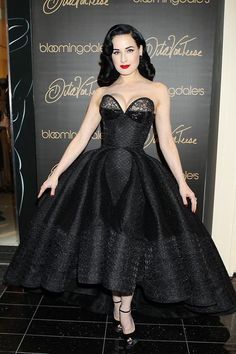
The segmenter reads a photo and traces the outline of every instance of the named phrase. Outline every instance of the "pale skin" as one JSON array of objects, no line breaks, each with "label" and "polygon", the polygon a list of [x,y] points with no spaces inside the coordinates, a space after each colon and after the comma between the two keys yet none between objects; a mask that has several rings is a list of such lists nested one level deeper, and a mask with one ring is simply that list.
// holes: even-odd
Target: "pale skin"
[{"label": "pale skin", "polygon": [[[187,184],[185,180],[178,151],[172,135],[170,112],[170,98],[167,86],[160,82],[153,82],[143,77],[138,70],[139,61],[142,54],[142,44],[139,48],[130,34],[115,35],[112,40],[113,46],[112,60],[116,69],[120,74],[117,80],[110,86],[97,88],[91,98],[85,115],[77,134],[68,146],[56,168],[48,178],[42,185],[38,194],[38,198],[42,195],[47,188],[51,188],[51,196],[55,195],[55,191],[57,186],[59,177],[81,153],[85,148],[94,132],[97,128],[101,120],[101,116],[99,112],[99,104],[104,94],[111,94],[116,98],[124,112],[132,101],[140,97],[148,97],[153,100],[155,107],[155,122],[160,148],[179,186],[179,192],[182,198],[184,205],[188,205],[187,198],[191,199],[191,209],[195,214],[197,203],[196,198],[194,193]],[[120,320],[124,333],[130,333],[135,329],[135,325],[131,313],[125,313],[119,312],[119,305],[124,310],[129,310],[131,305],[133,294],[124,295],[113,292],[113,300],[122,302],[114,305],[114,317]],[[123,64],[129,64],[129,69],[124,69],[119,66]]]}]

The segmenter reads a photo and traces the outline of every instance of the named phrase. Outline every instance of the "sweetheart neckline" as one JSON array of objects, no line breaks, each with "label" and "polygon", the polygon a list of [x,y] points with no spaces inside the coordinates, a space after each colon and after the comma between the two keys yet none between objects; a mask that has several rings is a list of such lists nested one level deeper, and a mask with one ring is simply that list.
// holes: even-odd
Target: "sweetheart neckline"
[{"label": "sweetheart neckline", "polygon": [[132,105],[132,104],[141,99],[144,98],[148,99],[153,105],[154,108],[155,106],[154,101],[150,98],[146,96],[144,96],[137,98],[131,102],[128,106],[125,111],[124,111],[119,102],[113,95],[109,94],[104,94],[102,97],[101,102],[102,100],[105,96],[107,96],[112,97],[116,102],[118,105],[120,109],[123,113],[124,114],[126,114],[129,109]]}]

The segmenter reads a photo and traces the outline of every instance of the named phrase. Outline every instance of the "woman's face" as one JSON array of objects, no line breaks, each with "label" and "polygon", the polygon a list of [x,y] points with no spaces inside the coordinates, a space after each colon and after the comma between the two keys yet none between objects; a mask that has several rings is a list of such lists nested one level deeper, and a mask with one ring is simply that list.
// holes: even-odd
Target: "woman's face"
[{"label": "woman's face", "polygon": [[121,35],[115,35],[112,40],[113,46],[112,58],[114,66],[119,73],[123,75],[129,74],[136,70],[139,64],[140,59],[139,56],[142,55],[142,44],[139,49],[137,45],[131,34],[123,34]]}]

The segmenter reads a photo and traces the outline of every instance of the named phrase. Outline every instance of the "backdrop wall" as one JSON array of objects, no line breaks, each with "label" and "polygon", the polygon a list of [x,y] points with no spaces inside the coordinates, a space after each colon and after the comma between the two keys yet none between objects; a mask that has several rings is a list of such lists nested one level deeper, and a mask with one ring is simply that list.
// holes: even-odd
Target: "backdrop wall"
[{"label": "backdrop wall", "polygon": [[[86,110],[90,97],[97,86],[96,80],[99,69],[98,61],[103,40],[108,29],[116,23],[129,23],[141,31],[147,43],[148,52],[156,69],[155,81],[161,81],[167,84],[172,101],[172,127],[174,138],[181,156],[185,176],[190,186],[198,196],[198,214],[203,215],[204,194],[212,94],[212,87],[217,18],[222,1],[218,0],[172,0],[166,1],[112,0],[87,2],[55,1],[45,0],[43,1],[32,1],[33,47],[33,69],[35,100],[36,134],[38,175],[38,186],[42,183],[59,160],[66,147],[78,130]],[[151,155],[157,158],[157,137],[153,126],[145,145],[145,150]],[[101,142],[100,126],[93,135],[86,149],[97,148]],[[218,120],[217,115],[211,118]]]},{"label": "backdrop wall", "polygon": [[[198,212],[210,231],[212,219],[215,179],[215,165],[218,127],[218,111],[221,65],[222,28],[224,0],[128,0],[62,1],[42,0],[38,1],[22,0],[20,6],[16,0],[7,0],[10,45],[9,56],[10,60],[9,71],[12,100],[12,121],[14,136],[14,168],[18,203],[17,208],[19,221],[20,237],[24,237],[24,229],[22,225],[28,221],[33,211],[37,195],[36,180],[39,186],[59,160],[65,148],[78,130],[86,110],[90,97],[97,86],[96,80],[99,69],[98,63],[103,39],[108,29],[116,23],[130,23],[140,30],[147,42],[149,54],[156,69],[155,81],[162,81],[168,85],[172,103],[171,113],[173,133],[181,158],[185,175],[190,186],[197,194],[199,203]],[[230,253],[229,246],[233,241],[227,238],[235,227],[235,218],[226,219],[227,210],[222,202],[223,189],[215,201],[216,211],[214,230],[220,252],[228,256],[224,258],[227,267]],[[224,87],[228,87],[228,93],[221,100],[223,108],[229,103],[226,97],[232,89],[228,85],[233,61],[223,60],[223,67],[227,73],[224,77]],[[152,128],[145,144],[146,152],[157,158],[156,137]],[[226,178],[227,182],[232,180],[232,175],[224,175],[230,171],[230,162],[227,171],[218,163],[218,178],[217,191],[222,181],[221,176]],[[96,148],[101,142],[100,127],[94,133],[86,149]],[[231,26],[224,36],[226,56],[229,51],[233,31]],[[226,14],[226,23],[229,18],[233,19],[233,9],[229,8]],[[30,53],[33,58],[33,87],[31,83],[31,58]],[[34,149],[34,136],[35,132],[37,140],[37,155]],[[34,117],[33,102],[36,113],[36,129],[34,125]],[[37,156],[38,173],[36,177],[35,156]],[[31,28],[33,32],[32,41],[32,54],[30,44]],[[220,127],[227,129],[222,118]],[[224,139],[221,135],[219,150]],[[227,220],[227,230],[222,234],[225,225]],[[19,90],[24,82],[25,90]],[[227,239],[227,246],[223,242]]]}]

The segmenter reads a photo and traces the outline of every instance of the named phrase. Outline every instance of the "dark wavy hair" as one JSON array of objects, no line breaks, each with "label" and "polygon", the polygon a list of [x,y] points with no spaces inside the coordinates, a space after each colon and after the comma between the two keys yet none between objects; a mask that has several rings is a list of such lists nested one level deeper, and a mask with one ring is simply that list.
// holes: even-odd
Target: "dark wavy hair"
[{"label": "dark wavy hair", "polygon": [[99,86],[108,86],[112,84],[120,75],[116,69],[114,65],[111,57],[113,50],[113,46],[112,39],[115,35],[126,34],[131,34],[136,43],[138,47],[143,46],[143,52],[141,57],[140,55],[140,60],[138,68],[140,74],[152,82],[155,75],[155,69],[153,65],[150,60],[146,47],[146,43],[141,33],[137,29],[130,25],[126,24],[117,24],[112,26],[107,33],[103,42],[102,51],[100,56],[100,60],[99,65],[101,66],[100,71],[98,75],[97,82]]}]

